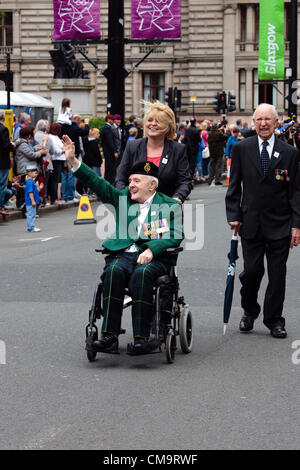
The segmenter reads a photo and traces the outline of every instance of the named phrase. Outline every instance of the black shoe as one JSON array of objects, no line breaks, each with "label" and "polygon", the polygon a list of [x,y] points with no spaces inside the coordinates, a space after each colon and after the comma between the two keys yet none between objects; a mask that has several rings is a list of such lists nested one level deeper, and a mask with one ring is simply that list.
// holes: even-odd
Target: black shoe
[{"label": "black shoe", "polygon": [[273,337],[276,338],[285,338],[287,337],[287,333],[284,327],[279,325],[273,327],[270,332]]},{"label": "black shoe", "polygon": [[253,328],[254,323],[255,319],[245,314],[244,314],[240,322],[239,328],[241,332],[248,332],[252,330]]},{"label": "black shoe", "polygon": [[141,338],[135,338],[134,340],[134,344],[130,343],[127,346],[127,354],[130,355],[142,355],[149,354],[153,353],[156,349],[160,347],[160,341],[155,339],[149,340]]},{"label": "black shoe", "polygon": [[223,186],[223,184],[219,181],[218,181],[214,183],[216,184],[214,185],[219,185]]},{"label": "black shoe", "polygon": [[114,354],[119,354],[118,347],[118,338],[116,335],[112,334],[101,334],[101,339],[93,342],[92,346],[95,351],[100,352]]}]

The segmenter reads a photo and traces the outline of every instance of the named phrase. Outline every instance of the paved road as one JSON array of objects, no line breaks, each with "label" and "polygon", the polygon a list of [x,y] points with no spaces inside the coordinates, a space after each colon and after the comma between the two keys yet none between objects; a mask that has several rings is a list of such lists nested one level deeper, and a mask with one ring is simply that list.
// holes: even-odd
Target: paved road
[{"label": "paved road", "polygon": [[[126,343],[132,339],[129,312],[125,315],[123,325],[128,331],[121,339],[121,356],[98,355],[96,363],[88,364],[84,349],[84,330],[95,282],[104,265],[101,256],[94,253],[97,242],[94,225],[75,226],[76,208],[50,214],[39,219],[40,233],[27,234],[23,219],[6,224],[0,223],[0,339],[6,343],[6,365],[0,365],[0,449],[168,449],[177,450],[200,449],[299,449],[300,415],[299,390],[300,366],[291,362],[293,340],[300,340],[299,299],[300,248],[293,250],[289,265],[286,311],[288,336],[286,340],[273,340],[259,319],[253,334],[241,335],[237,329],[240,316],[238,280],[234,297],[232,316],[226,337],[222,336],[222,308],[230,234],[225,222],[224,207],[225,188],[200,186],[192,192],[192,203],[205,203],[205,244],[203,250],[183,252],[178,263],[181,289],[193,312],[195,341],[192,355],[183,355],[179,350],[174,365],[167,364],[163,354],[132,358],[125,354]],[[238,270],[243,262],[239,259]]]}]

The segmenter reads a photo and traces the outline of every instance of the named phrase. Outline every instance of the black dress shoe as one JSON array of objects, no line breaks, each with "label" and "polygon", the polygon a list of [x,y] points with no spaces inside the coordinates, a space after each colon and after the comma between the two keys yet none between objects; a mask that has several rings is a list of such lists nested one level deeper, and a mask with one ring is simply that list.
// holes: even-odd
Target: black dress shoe
[{"label": "black dress shoe", "polygon": [[147,340],[148,339],[139,338],[135,338],[134,340],[134,344],[131,343],[127,345],[127,354],[136,356],[137,355],[144,355],[153,353],[156,349],[160,347],[160,341],[155,339]]},{"label": "black dress shoe", "polygon": [[116,335],[112,334],[102,334],[101,339],[93,342],[92,346],[95,351],[105,353],[115,354],[119,354],[118,347],[118,338]]},{"label": "black dress shoe", "polygon": [[272,328],[270,332],[273,337],[276,338],[285,338],[287,337],[287,333],[284,327],[282,326],[274,326],[276,327]]},{"label": "black dress shoe", "polygon": [[245,314],[244,314],[240,322],[239,328],[241,332],[248,332],[252,330],[253,328],[254,323],[255,319]]}]

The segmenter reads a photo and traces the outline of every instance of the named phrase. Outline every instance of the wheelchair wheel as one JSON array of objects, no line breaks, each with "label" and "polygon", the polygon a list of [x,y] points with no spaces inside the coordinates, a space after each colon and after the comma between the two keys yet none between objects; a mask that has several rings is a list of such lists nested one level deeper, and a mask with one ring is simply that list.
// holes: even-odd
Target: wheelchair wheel
[{"label": "wheelchair wheel", "polygon": [[92,348],[92,343],[97,340],[98,340],[98,330],[93,328],[89,330],[87,326],[86,341],[86,348],[87,360],[88,358],[89,362],[93,362],[95,360],[97,353]]},{"label": "wheelchair wheel", "polygon": [[92,362],[95,361],[97,353],[93,351],[89,350],[86,351],[87,355],[87,359],[90,361],[88,362]]},{"label": "wheelchair wheel", "polygon": [[181,311],[179,323],[179,333],[181,349],[183,353],[187,354],[191,352],[192,348],[193,338],[192,323],[192,315],[187,305],[185,305],[182,311]]},{"label": "wheelchair wheel", "polygon": [[173,330],[170,330],[167,335],[166,340],[166,356],[168,363],[173,363],[175,358],[176,344],[176,337]]}]

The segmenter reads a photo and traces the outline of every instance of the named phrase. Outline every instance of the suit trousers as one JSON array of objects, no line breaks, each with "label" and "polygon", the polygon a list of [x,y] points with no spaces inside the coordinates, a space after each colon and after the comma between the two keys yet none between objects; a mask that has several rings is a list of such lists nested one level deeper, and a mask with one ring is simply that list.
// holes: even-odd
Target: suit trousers
[{"label": "suit trousers", "polygon": [[264,324],[270,329],[277,325],[284,326],[286,320],[282,317],[283,305],[285,297],[286,277],[286,265],[289,253],[291,236],[277,240],[270,240],[265,238],[260,230],[254,239],[249,239],[241,238],[244,261],[244,270],[240,275],[240,280],[242,285],[241,292],[241,305],[247,315],[257,318],[261,309],[258,303],[258,293],[265,270],[264,265],[264,257],[266,256],[268,276],[269,280],[265,295],[263,308]]},{"label": "suit trousers", "polygon": [[132,314],[133,336],[145,338],[149,337],[152,317],[154,312],[153,303],[153,289],[155,282],[158,277],[169,273],[170,268],[167,264],[154,260],[148,264],[142,265],[137,265],[137,260],[140,252],[129,253],[125,252],[117,254],[112,254],[106,257],[106,264],[102,278],[103,280],[103,312],[104,316],[102,326],[102,333],[106,332],[113,333],[118,335],[121,327],[121,320],[123,309],[123,303],[125,295],[125,288],[128,286],[133,301],[132,308]]},{"label": "suit trousers", "polygon": [[105,172],[104,177],[110,184],[114,185],[116,177],[117,161],[116,157],[112,156],[105,156]]}]

